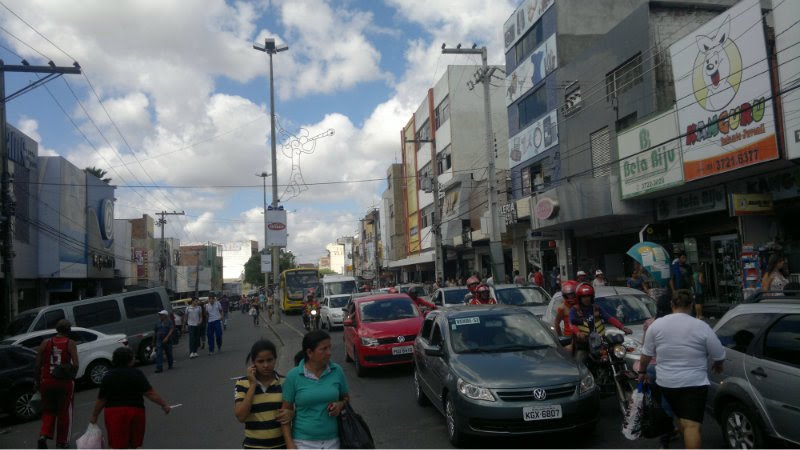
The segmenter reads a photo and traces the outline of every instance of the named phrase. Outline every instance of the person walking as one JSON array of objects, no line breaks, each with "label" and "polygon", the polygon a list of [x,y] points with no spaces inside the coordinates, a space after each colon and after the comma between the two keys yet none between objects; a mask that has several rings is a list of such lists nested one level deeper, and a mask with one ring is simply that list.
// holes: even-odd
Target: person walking
[{"label": "person walking", "polygon": [[186,310],[186,318],[185,322],[187,327],[188,327],[190,358],[195,358],[199,356],[197,352],[199,344],[203,337],[202,337],[200,328],[203,318],[203,311],[198,303],[198,299],[194,297],[191,304]]},{"label": "person walking", "polygon": [[215,350],[215,341],[216,345],[217,351],[221,351],[222,343],[222,324],[223,310],[221,304],[217,301],[216,296],[212,295],[211,294],[209,303],[205,307],[206,316],[208,321],[207,326],[207,334],[209,355],[213,355]]},{"label": "person walking", "polygon": [[281,425],[291,423],[294,411],[280,408],[283,399],[282,386],[285,379],[276,372],[277,354],[276,346],[270,340],[262,339],[255,342],[252,346],[246,360],[248,365],[246,376],[240,378],[235,382],[234,415],[238,421],[245,424],[245,437],[242,444],[243,448],[286,448]]},{"label": "person walking", "polygon": [[[35,363],[34,381],[36,389],[41,393],[42,423],[36,448],[47,448],[47,440],[54,438],[55,431],[56,448],[68,448],[71,435],[71,423],[75,382],[74,377],[76,370],[79,366],[78,354],[76,342],[69,337],[71,330],[71,323],[65,319],[61,319],[56,324],[56,335],[50,339],[43,340],[38,348]],[[72,370],[67,366],[71,364]]]},{"label": "person walking", "polygon": [[227,329],[229,314],[230,302],[227,295],[223,295],[219,303],[221,304],[223,316],[222,320],[223,330]]},{"label": "person walking", "polygon": [[519,270],[514,270],[513,275],[514,273],[513,283],[519,286],[525,285],[525,278],[521,275],[520,274]]},{"label": "person walking", "polygon": [[169,313],[165,310],[158,312],[159,320],[154,327],[154,336],[156,356],[156,368],[155,373],[159,373],[163,372],[163,363],[164,353],[166,356],[169,370],[173,368],[173,351],[172,337],[175,326],[169,317]]},{"label": "person walking", "polygon": [[768,260],[765,274],[762,279],[762,291],[767,292],[773,291],[773,295],[779,295],[784,289],[789,280],[784,276],[785,257],[777,253],[773,253]]},{"label": "person walking", "polygon": [[254,298],[251,303],[249,313],[253,318],[253,323],[256,328],[259,324],[260,312],[260,303],[257,298]]},{"label": "person walking", "polygon": [[294,410],[294,420],[291,427],[287,424],[282,425],[283,434],[288,448],[309,449],[340,449],[337,418],[349,399],[349,389],[342,367],[331,361],[331,339],[329,334],[321,330],[316,330],[305,334],[302,343],[302,350],[296,355],[296,359],[300,359],[298,365],[289,371],[283,385],[283,399],[282,408]]},{"label": "person walking", "polygon": [[693,285],[693,274],[692,269],[687,260],[686,254],[682,252],[676,252],[676,256],[671,265],[671,275],[669,284],[673,297],[677,292],[678,290],[687,289],[691,289]]},{"label": "person walking", "polygon": [[605,279],[603,271],[599,269],[595,271],[595,277],[592,281],[591,285],[595,288],[601,287],[603,286],[607,286],[607,280]]},{"label": "person walking", "polygon": [[703,308],[706,292],[705,286],[706,284],[703,269],[693,272],[693,283],[694,301],[695,317],[701,320],[704,320]]},{"label": "person walking", "polygon": [[551,271],[549,275],[550,275],[550,283],[551,295],[553,295],[561,289],[560,280],[561,280],[560,269],[556,266],[554,266]]},{"label": "person walking", "polygon": [[708,324],[690,316],[692,309],[692,294],[687,288],[675,291],[672,301],[672,313],[658,319],[649,327],[645,338],[638,369],[639,381],[645,381],[648,367],[653,357],[658,356],[658,363],[656,367],[657,378],[656,383],[679,421],[680,428],[683,435],[685,449],[701,448],[701,426],[704,416],[709,384],[708,373],[708,358],[713,359],[712,370],[718,373],[722,371],[726,353],[719,339]]},{"label": "person walking", "polygon": [[144,402],[145,397],[152,402],[160,406],[164,414],[169,414],[171,408],[168,404],[152,387],[144,374],[138,369],[134,367],[134,355],[132,350],[126,347],[121,347],[114,351],[112,357],[112,370],[107,373],[102,381],[90,419],[90,423],[97,424],[100,412],[104,411],[104,420],[109,448],[115,449],[134,448],[142,447],[145,433],[146,421]]}]

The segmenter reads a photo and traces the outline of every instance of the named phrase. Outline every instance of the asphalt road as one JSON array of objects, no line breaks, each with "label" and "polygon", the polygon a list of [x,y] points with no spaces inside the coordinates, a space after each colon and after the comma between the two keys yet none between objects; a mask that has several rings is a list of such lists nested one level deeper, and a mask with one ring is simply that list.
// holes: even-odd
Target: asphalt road
[{"label": "asphalt road", "polygon": [[[182,404],[166,416],[152,403],[147,402],[147,427],[144,448],[239,448],[243,437],[243,427],[233,416],[233,378],[244,374],[246,355],[252,342],[262,336],[275,341],[279,352],[278,372],[285,373],[292,365],[292,358],[299,349],[303,331],[300,316],[284,317],[283,324],[272,324],[280,339],[263,322],[259,328],[254,327],[249,316],[233,311],[230,326],[225,333],[222,353],[210,357],[203,351],[198,359],[188,360],[188,340],[183,338],[175,353],[176,358],[175,369],[156,375],[152,364],[140,367],[158,392],[171,404]],[[372,370],[363,378],[357,377],[352,364],[344,361],[341,330],[332,332],[333,346],[332,360],[343,366],[348,380],[353,406],[369,424],[378,448],[452,448],[447,439],[444,417],[434,407],[419,407],[414,400],[410,367]],[[519,438],[476,438],[469,442],[473,448],[658,448],[658,440],[627,441],[621,434],[621,418],[612,397],[601,401],[600,420],[594,434],[589,436],[553,435]],[[0,421],[0,448],[35,448],[40,421],[16,424],[4,416]],[[82,387],[75,395],[73,442],[84,432],[98,391]],[[717,448],[723,445],[717,424],[707,416],[704,424],[703,439],[704,447]],[[681,440],[672,442],[674,448],[682,445]]]}]

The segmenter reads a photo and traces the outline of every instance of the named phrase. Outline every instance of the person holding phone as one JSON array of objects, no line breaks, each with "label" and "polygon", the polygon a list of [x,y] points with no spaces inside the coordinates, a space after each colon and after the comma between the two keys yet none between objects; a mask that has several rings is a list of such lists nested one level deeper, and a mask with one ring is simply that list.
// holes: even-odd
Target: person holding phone
[{"label": "person holding phone", "polygon": [[280,408],[283,396],[282,389],[284,378],[275,371],[277,360],[276,346],[270,340],[262,339],[255,342],[252,346],[246,360],[248,365],[246,376],[238,379],[235,385],[235,397],[234,414],[238,421],[245,424],[245,437],[242,444],[243,448],[285,448],[286,444],[283,435],[282,425],[291,423],[294,411]]}]

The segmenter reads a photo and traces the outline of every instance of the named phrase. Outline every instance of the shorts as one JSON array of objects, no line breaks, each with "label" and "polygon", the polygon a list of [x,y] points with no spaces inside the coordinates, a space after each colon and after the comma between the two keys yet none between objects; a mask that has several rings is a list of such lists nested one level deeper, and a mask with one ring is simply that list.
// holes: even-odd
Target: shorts
[{"label": "shorts", "polygon": [[115,407],[105,408],[104,418],[108,439],[108,448],[113,448],[117,449],[126,448],[137,448],[142,447],[145,430],[145,408],[121,406]]},{"label": "shorts", "polygon": [[708,393],[708,385],[702,386],[697,386],[677,388],[668,388],[659,386],[663,396],[666,400],[677,418],[689,420],[702,424],[705,413],[706,401]]}]

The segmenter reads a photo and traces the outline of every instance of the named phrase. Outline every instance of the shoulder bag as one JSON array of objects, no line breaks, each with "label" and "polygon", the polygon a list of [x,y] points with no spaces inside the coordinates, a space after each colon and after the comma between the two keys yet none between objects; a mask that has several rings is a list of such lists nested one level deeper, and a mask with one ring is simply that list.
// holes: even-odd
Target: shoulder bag
[{"label": "shoulder bag", "polygon": [[347,449],[374,449],[375,445],[370,430],[362,416],[355,412],[349,402],[346,402],[344,407],[338,417],[338,423],[340,444],[340,448]]}]

